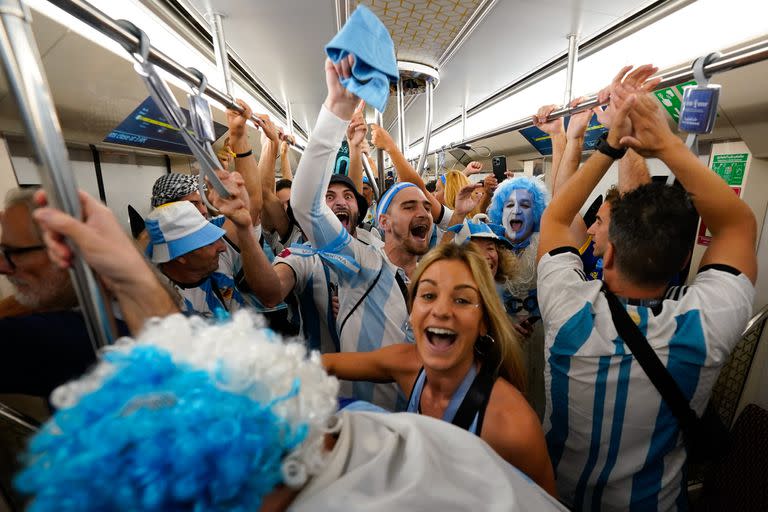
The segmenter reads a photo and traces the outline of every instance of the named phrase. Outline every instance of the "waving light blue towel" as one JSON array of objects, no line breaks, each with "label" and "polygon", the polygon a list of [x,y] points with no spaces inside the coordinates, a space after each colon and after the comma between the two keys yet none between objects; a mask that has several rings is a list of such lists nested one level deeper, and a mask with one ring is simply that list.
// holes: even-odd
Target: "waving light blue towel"
[{"label": "waving light blue towel", "polygon": [[397,82],[399,76],[393,42],[387,29],[371,10],[360,4],[343,27],[325,47],[326,54],[335,64],[352,53],[355,57],[351,78],[340,80],[343,86],[381,112],[384,111],[389,94],[389,82]]}]

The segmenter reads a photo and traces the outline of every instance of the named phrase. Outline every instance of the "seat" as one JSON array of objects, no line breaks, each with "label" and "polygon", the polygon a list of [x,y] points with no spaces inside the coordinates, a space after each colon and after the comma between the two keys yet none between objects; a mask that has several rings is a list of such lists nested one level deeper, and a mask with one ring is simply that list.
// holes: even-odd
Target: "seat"
[{"label": "seat", "polygon": [[705,479],[701,501],[696,511],[712,512],[716,511],[763,512],[768,511],[768,411],[755,404],[748,404],[738,418],[731,432],[731,444],[725,458],[711,470]]}]

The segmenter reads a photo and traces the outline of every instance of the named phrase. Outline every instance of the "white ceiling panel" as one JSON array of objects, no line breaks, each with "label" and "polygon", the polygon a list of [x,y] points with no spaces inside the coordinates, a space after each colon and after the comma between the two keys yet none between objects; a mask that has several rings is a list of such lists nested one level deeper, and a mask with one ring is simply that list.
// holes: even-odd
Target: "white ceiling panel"
[{"label": "white ceiling panel", "polygon": [[[552,0],[501,0],[449,63],[440,70],[441,82],[434,94],[434,128],[461,114],[462,105],[473,106],[493,93],[518,80],[543,63],[567,50],[569,34],[576,30],[582,39],[588,38],[648,4],[648,1],[628,0],[592,0],[574,1]],[[414,103],[407,115],[407,138],[411,141],[422,137],[424,121],[424,100],[421,96]]]},{"label": "white ceiling panel", "polygon": [[[439,125],[460,113],[462,104],[472,105],[530,72],[542,63],[566,50],[568,34],[577,31],[585,38],[649,4],[651,0],[498,0],[491,11],[440,73],[442,82],[435,94],[434,125]],[[277,2],[244,2],[236,0],[186,0],[187,4],[203,15],[212,10],[226,15],[224,26],[228,45],[248,66],[280,103],[290,100],[296,122],[310,129],[325,95],[322,73],[323,48],[336,31],[335,3],[331,1],[288,0]],[[437,58],[471,17],[474,8],[481,4],[480,0],[363,0],[380,16],[402,48],[396,48],[399,57],[435,66]],[[419,99],[408,115],[408,139],[421,137],[423,130],[423,99]],[[350,1],[352,8],[359,2]]]},{"label": "white ceiling panel", "polygon": [[280,104],[290,101],[294,118],[304,128],[312,128],[325,96],[325,88],[323,75],[324,45],[330,41],[337,30],[333,0],[287,0],[262,2],[235,0],[189,0],[201,15],[212,9],[225,15],[224,30],[229,47],[237,53]]}]

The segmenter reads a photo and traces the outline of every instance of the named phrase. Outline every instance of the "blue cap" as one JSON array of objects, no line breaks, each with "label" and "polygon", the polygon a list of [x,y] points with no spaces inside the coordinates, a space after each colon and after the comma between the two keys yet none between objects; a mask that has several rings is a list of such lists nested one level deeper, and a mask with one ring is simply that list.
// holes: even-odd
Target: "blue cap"
[{"label": "blue cap", "polygon": [[504,230],[502,226],[494,224],[487,224],[483,222],[474,222],[465,220],[463,224],[457,224],[450,227],[446,230],[455,233],[454,242],[460,245],[462,245],[474,239],[490,239],[503,244],[509,249],[513,248],[512,244],[503,236]]}]

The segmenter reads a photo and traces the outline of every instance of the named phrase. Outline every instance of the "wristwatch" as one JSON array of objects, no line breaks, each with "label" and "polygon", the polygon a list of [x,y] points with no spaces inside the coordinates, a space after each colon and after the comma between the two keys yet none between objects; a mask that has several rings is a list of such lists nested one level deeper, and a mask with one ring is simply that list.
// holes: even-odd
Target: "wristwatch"
[{"label": "wristwatch", "polygon": [[621,159],[625,154],[628,148],[614,148],[607,142],[608,132],[604,132],[598,139],[598,143],[596,147],[597,151],[598,151],[613,159]]},{"label": "wristwatch", "polygon": [[237,153],[235,154],[235,158],[245,158],[250,156],[253,154],[252,149],[249,149],[248,151],[241,153]]}]

